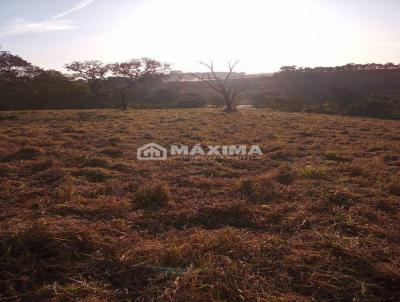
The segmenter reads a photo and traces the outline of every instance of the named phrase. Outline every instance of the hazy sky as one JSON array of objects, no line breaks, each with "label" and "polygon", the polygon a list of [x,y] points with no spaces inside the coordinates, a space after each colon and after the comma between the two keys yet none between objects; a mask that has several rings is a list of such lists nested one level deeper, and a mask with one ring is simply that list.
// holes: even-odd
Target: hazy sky
[{"label": "hazy sky", "polygon": [[147,56],[167,62],[173,63],[173,69],[188,71],[202,70],[197,61],[212,58],[221,70],[228,59],[240,59],[239,69],[248,73],[277,71],[282,65],[312,66],[328,66],[367,62],[384,63],[389,62],[400,63],[400,0],[55,0],[0,0],[0,44],[4,50],[9,50],[42,67],[61,69],[64,64],[74,60],[89,59],[99,59],[108,62],[118,61],[136,57]]}]

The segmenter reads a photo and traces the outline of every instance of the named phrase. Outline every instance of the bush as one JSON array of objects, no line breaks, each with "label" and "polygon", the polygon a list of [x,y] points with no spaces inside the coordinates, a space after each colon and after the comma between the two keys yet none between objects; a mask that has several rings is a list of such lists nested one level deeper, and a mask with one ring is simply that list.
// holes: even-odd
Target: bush
[{"label": "bush", "polygon": [[299,98],[284,98],[273,95],[257,95],[253,97],[253,103],[256,108],[269,108],[281,111],[290,112],[300,112],[304,110],[304,103],[303,99]]},{"label": "bush", "polygon": [[207,103],[204,99],[198,98],[188,98],[186,99],[180,100],[176,102],[174,107],[179,108],[201,108],[206,106],[207,104]]}]

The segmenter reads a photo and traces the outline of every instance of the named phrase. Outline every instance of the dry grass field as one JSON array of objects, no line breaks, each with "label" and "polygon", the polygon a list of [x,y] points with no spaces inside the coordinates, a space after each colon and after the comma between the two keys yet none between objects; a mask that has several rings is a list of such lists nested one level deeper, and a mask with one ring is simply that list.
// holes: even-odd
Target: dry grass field
[{"label": "dry grass field", "polygon": [[[182,301],[400,301],[400,121],[394,121],[295,113],[282,113],[265,110],[244,110],[231,114],[212,109],[184,110],[121,110],[0,112],[0,301]],[[265,154],[257,160],[197,160],[137,161],[136,149],[150,141],[166,146],[172,144],[259,144]]]}]

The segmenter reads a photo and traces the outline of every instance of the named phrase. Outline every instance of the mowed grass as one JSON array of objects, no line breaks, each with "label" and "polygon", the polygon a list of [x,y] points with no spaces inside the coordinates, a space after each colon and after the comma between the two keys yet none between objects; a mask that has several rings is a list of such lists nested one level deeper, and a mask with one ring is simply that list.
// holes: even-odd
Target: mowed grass
[{"label": "mowed grass", "polygon": [[[244,110],[231,114],[209,109],[188,110],[115,110],[6,112],[0,113],[0,301],[309,301],[400,301],[400,123],[395,121],[295,113],[281,113],[264,110]],[[204,145],[259,144],[265,154],[259,160],[237,160],[140,162],[136,158],[136,148],[151,142],[167,146],[171,144]]]}]

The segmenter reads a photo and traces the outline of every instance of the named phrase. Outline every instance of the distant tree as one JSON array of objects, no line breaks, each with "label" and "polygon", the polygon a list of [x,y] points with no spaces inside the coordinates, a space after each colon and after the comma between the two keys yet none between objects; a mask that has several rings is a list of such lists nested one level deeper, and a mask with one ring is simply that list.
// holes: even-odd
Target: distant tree
[{"label": "distant tree", "polygon": [[153,93],[153,97],[158,100],[162,102],[171,102],[178,97],[180,92],[179,89],[173,89],[163,88],[159,88]]},{"label": "distant tree", "polygon": [[16,55],[14,55],[6,51],[0,51],[0,100],[1,104],[0,107],[10,109],[19,107],[21,104],[26,106],[28,100],[32,99],[34,92],[33,80],[42,70]]},{"label": "distant tree", "polygon": [[228,68],[229,70],[224,77],[221,77],[215,72],[213,63],[211,60],[210,63],[200,62],[200,64],[208,68],[209,72],[201,74],[191,74],[196,78],[204,82],[222,96],[224,100],[226,108],[226,112],[230,113],[231,112],[235,111],[235,103],[237,94],[241,91],[237,81],[233,81],[230,79],[234,69],[238,63],[238,61],[233,62],[235,63],[228,62]]},{"label": "distant tree", "polygon": [[110,70],[110,65],[104,64],[103,62],[96,60],[89,60],[87,61],[76,61],[66,65],[65,66],[66,69],[72,72],[72,76],[78,79],[83,79],[87,82],[91,92],[94,97],[97,98],[99,97],[102,91],[106,77]]},{"label": "distant tree", "polygon": [[281,72],[291,72],[296,71],[296,66],[294,65],[292,66],[283,66],[280,68]]},{"label": "distant tree", "polygon": [[0,51],[0,81],[13,81],[17,79],[28,79],[34,77],[40,70],[39,68],[34,66],[30,63],[20,57],[16,55],[11,54],[6,51]]},{"label": "distant tree", "polygon": [[88,94],[88,87],[81,81],[73,81],[63,73],[55,70],[42,70],[33,80],[33,85],[34,100],[39,108],[58,108],[69,107],[72,99],[75,99]]},{"label": "distant tree", "polygon": [[387,63],[384,65],[385,69],[396,69],[396,65],[394,63],[388,62],[390,63]]},{"label": "distant tree", "polygon": [[308,67],[302,68],[296,68],[296,66],[284,66],[280,68],[280,73],[289,72],[330,72],[359,71],[382,70],[395,70],[400,69],[400,64],[398,65],[393,63],[379,64],[374,63],[364,64],[358,64],[350,63],[342,66],[330,67],[316,67],[312,68]]},{"label": "distant tree", "polygon": [[351,71],[355,70],[355,65],[354,63],[350,63],[345,65],[345,70],[347,71]]},{"label": "distant tree", "polygon": [[124,110],[128,108],[129,103],[127,99],[127,91],[132,88],[140,84],[145,83],[149,84],[162,81],[169,69],[169,65],[149,58],[142,58],[138,59],[133,59],[127,62],[110,64],[109,68],[113,76],[121,78],[121,81],[117,81],[113,84],[107,84],[110,88],[115,90],[119,96],[121,107]]}]

